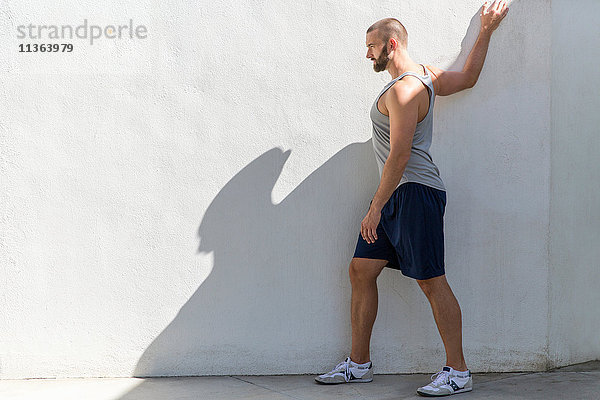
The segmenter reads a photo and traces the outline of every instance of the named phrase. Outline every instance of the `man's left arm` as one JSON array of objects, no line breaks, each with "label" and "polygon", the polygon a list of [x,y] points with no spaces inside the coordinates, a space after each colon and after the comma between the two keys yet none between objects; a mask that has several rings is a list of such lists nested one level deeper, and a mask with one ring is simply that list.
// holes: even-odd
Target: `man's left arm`
[{"label": "man's left arm", "polygon": [[[419,91],[407,82],[398,81],[389,90],[389,94],[386,98],[386,107],[388,108],[390,124],[390,152],[383,169],[380,183],[371,203],[369,210],[361,224],[361,234],[368,243],[373,243],[377,238],[376,229],[380,221],[382,208],[388,201],[401,179],[411,154],[412,141],[418,119],[418,106],[417,95]],[[422,84],[418,89],[423,89]]]},{"label": "man's left arm", "polygon": [[508,12],[507,0],[496,0],[491,6],[487,0],[483,5],[480,12],[481,25],[479,34],[473,47],[470,52],[462,71],[446,71],[433,66],[427,66],[433,73],[433,84],[436,95],[445,96],[456,93],[474,86],[478,80],[486,57],[492,34],[499,25]]}]

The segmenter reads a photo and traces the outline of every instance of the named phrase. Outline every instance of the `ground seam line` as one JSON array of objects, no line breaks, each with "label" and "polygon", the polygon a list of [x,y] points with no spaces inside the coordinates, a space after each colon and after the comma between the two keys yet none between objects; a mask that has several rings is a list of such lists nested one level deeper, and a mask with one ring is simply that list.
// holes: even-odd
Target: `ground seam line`
[{"label": "ground seam line", "polygon": [[301,399],[282,392],[275,390],[269,388],[243,379],[237,376],[235,376],[231,375],[230,377],[255,386],[262,388],[266,390],[280,394],[290,398],[298,400],[303,400]]}]

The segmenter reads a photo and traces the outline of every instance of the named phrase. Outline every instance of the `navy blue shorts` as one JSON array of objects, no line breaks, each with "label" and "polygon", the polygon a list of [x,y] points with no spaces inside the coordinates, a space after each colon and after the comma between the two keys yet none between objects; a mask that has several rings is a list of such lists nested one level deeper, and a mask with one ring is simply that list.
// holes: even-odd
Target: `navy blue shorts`
[{"label": "navy blue shorts", "polygon": [[383,208],[380,222],[376,230],[378,239],[374,243],[370,244],[365,241],[360,233],[353,257],[373,259],[380,259],[389,261],[386,267],[400,270],[405,276],[420,280],[433,278],[445,274],[444,261],[444,246],[443,219],[446,203],[446,192],[429,186],[414,182],[408,182],[399,186],[393,193]]}]

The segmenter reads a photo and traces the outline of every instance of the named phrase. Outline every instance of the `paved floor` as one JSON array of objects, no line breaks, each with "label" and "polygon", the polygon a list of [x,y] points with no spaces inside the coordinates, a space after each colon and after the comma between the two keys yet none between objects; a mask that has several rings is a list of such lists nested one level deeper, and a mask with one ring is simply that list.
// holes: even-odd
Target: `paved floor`
[{"label": "paved floor", "polygon": [[[147,378],[95,378],[0,380],[0,400],[50,400],[54,399],[67,400],[171,400],[206,399],[225,400],[248,399],[263,400],[316,399],[320,400],[337,399],[425,399],[415,394],[416,388],[429,382],[429,375],[375,375],[374,382],[364,384],[320,385],[315,383],[312,376],[235,376],[213,377]],[[487,399],[502,400],[523,399],[600,400],[600,361],[593,361],[542,373],[504,373],[474,374],[474,388],[472,392],[456,395],[457,399]]]}]

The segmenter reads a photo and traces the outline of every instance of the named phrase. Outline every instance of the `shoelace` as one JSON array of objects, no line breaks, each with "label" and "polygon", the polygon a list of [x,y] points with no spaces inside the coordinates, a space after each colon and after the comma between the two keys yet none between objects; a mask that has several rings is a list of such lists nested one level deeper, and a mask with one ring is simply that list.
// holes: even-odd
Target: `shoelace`
[{"label": "shoelace", "polygon": [[443,384],[448,383],[448,376],[449,376],[447,372],[442,370],[437,373],[432,375],[431,377],[432,381],[431,385],[436,386],[440,384]]},{"label": "shoelace", "polygon": [[345,377],[346,381],[349,381],[350,377],[350,361],[348,357],[346,360],[338,364],[329,374],[333,374],[337,372],[344,372]]}]

